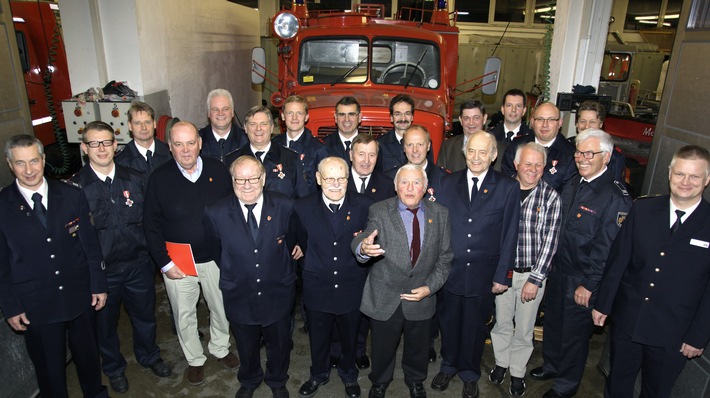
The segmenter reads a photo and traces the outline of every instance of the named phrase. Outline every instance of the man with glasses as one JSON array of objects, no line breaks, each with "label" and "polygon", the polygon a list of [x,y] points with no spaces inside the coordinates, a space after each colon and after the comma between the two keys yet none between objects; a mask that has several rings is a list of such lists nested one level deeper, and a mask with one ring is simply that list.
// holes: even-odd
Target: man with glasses
[{"label": "man with glasses", "polygon": [[459,120],[463,129],[463,134],[449,138],[443,142],[438,154],[437,165],[446,169],[452,172],[463,170],[467,168],[464,154],[466,145],[470,137],[477,132],[482,131],[487,121],[487,116],[485,107],[481,101],[477,100],[467,100],[460,105],[460,113]]},{"label": "man with glasses", "polygon": [[509,177],[515,175],[514,157],[518,146],[531,142],[537,142],[547,149],[547,161],[542,179],[560,193],[564,186],[577,172],[575,168],[573,159],[574,145],[567,141],[559,132],[563,122],[559,109],[553,104],[548,102],[540,105],[533,112],[532,122],[533,134],[515,139],[505,150],[501,167],[501,172]]},{"label": "man with glasses", "polygon": [[349,96],[344,96],[336,104],[334,116],[338,131],[330,134],[323,141],[328,149],[330,156],[337,156],[343,158],[350,166],[351,162],[350,154],[352,147],[352,141],[358,133],[358,127],[362,118],[360,106],[356,98]]},{"label": "man with glasses", "polygon": [[147,179],[150,173],[164,163],[171,159],[170,151],[167,144],[155,138],[155,130],[156,126],[154,110],[146,103],[138,101],[133,101],[127,113],[128,119],[128,128],[131,133],[132,139],[115,157],[115,163],[125,167],[129,167],[138,171]]},{"label": "man with glasses", "polygon": [[[206,236],[202,218],[205,207],[232,193],[231,176],[222,163],[215,159],[200,156],[201,140],[195,126],[188,122],[178,122],[170,129],[169,144],[174,161],[167,162],[152,173],[147,184],[144,217],[144,228],[151,255],[163,273],[163,278],[174,316],[179,342],[188,364],[185,374],[186,381],[193,386],[204,383],[204,364],[207,360],[198,333],[198,324],[196,306],[201,292],[207,302],[210,312],[210,340],[207,348],[227,370],[239,368],[239,358],[230,352],[229,327],[225,314],[221,291],[219,286],[220,270],[216,264],[214,241]],[[187,269],[181,269],[172,258],[177,254],[168,252],[167,242],[188,245],[197,272],[196,276],[187,275]]]},{"label": "man with glasses", "polygon": [[231,153],[226,157],[226,165],[230,166],[233,161],[242,156],[250,156],[254,157],[263,164],[266,172],[265,177],[265,189],[274,192],[278,192],[293,198],[302,197],[308,195],[310,191],[307,182],[303,164],[299,158],[299,154],[293,150],[271,142],[271,136],[274,126],[273,117],[269,109],[263,106],[254,106],[245,115],[246,130],[249,142],[238,150]]},{"label": "man with glasses", "polygon": [[118,332],[118,320],[122,303],[131,321],[134,354],[138,363],[149,369],[158,377],[170,377],[171,369],[162,359],[156,342],[155,291],[155,269],[149,253],[143,228],[144,186],[144,177],[138,171],[113,163],[117,145],[112,127],[102,121],[95,121],[88,124],[82,137],[81,149],[90,162],[69,180],[81,187],[88,201],[106,267],[105,271],[108,284],[108,298],[104,310],[97,313],[98,341],[103,371],[109,379],[110,386],[116,393],[124,393],[130,388],[125,373],[127,362],[121,353]]},{"label": "man with glasses", "polygon": [[224,163],[226,162],[226,155],[238,149],[249,142],[244,130],[236,124],[233,98],[230,92],[224,89],[215,89],[210,91],[207,97],[207,111],[209,124],[198,131],[203,142],[201,153],[202,156],[215,158]]},{"label": "man with glasses", "polygon": [[315,395],[320,386],[329,382],[330,369],[329,356],[333,330],[337,329],[342,354],[337,361],[338,374],[345,385],[346,396],[350,398],[360,397],[360,388],[358,384],[358,369],[355,362],[358,331],[361,319],[360,306],[363,288],[368,272],[368,267],[357,262],[349,247],[353,237],[365,228],[369,206],[373,201],[364,195],[347,190],[349,172],[347,163],[339,157],[329,157],[320,162],[316,178],[322,191],[297,200],[295,206],[299,245],[304,250],[303,271],[303,302],[310,327],[309,332],[311,359],[310,377],[299,390],[299,397],[310,397]]},{"label": "man with glasses", "polygon": [[[287,398],[289,394],[286,387],[291,349],[291,313],[295,302],[296,284],[294,261],[303,256],[295,241],[294,223],[290,223],[293,216],[293,200],[281,193],[264,191],[267,172],[263,164],[252,156],[246,155],[236,159],[231,165],[230,172],[233,185],[233,193],[207,206],[204,212],[205,239],[219,247],[220,285],[228,318],[234,334],[238,352],[243,362],[237,374],[241,386],[236,394],[236,398],[250,398],[263,381],[271,388],[274,398]],[[266,347],[266,373],[261,366],[260,353],[262,342]]]},{"label": "man with glasses", "polygon": [[571,397],[576,394],[584,371],[589,350],[589,341],[594,327],[591,314],[612,244],[633,202],[623,184],[615,179],[607,167],[613,148],[613,141],[607,133],[598,129],[587,129],[576,137],[577,146],[573,156],[580,176],[569,181],[561,194],[562,214],[559,242],[555,263],[549,275],[546,296],[543,349],[543,365],[530,371],[532,379],[541,380],[554,379],[552,386],[545,394],[543,398]]}]

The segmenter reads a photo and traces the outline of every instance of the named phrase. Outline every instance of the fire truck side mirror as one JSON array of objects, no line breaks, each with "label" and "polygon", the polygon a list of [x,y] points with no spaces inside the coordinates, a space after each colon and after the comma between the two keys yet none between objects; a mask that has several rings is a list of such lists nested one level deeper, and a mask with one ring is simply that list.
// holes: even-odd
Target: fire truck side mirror
[{"label": "fire truck side mirror", "polygon": [[265,79],[265,50],[260,47],[256,47],[252,49],[252,61],[251,74],[252,84],[258,85],[263,83]]},{"label": "fire truck side mirror", "polygon": [[496,57],[491,57],[486,60],[484,72],[484,76],[482,82],[482,86],[481,90],[483,94],[488,95],[492,95],[496,93],[497,89],[501,66],[501,59]]}]

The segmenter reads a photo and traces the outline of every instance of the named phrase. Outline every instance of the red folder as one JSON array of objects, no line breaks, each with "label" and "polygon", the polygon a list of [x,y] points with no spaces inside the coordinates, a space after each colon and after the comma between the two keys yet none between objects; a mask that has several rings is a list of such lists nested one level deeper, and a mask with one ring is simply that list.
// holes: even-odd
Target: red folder
[{"label": "red folder", "polygon": [[189,276],[198,276],[194,258],[190,244],[169,242],[166,241],[166,247],[170,258],[180,269],[183,273]]}]

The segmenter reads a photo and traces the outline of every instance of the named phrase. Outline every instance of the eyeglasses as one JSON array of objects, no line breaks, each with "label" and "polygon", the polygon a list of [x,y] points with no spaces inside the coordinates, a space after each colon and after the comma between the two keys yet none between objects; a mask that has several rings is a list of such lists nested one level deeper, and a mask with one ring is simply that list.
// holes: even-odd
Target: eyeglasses
[{"label": "eyeglasses", "polygon": [[329,178],[323,178],[323,181],[328,184],[334,184],[337,179],[338,183],[343,184],[347,183],[348,179],[347,177],[341,177],[337,178],[331,177],[327,177]]},{"label": "eyeglasses", "polygon": [[247,178],[243,179],[233,178],[234,183],[237,185],[245,185],[247,181],[251,184],[253,185],[259,183],[260,180],[262,175],[252,178]]},{"label": "eyeglasses", "polygon": [[549,118],[535,117],[532,119],[536,122],[544,124],[545,122],[550,123],[559,121],[560,119],[559,117],[555,118]]},{"label": "eyeglasses", "polygon": [[107,147],[112,146],[115,141],[116,140],[110,139],[112,140],[93,141],[85,142],[85,146],[86,145],[91,148],[97,148],[100,146]]},{"label": "eyeglasses", "polygon": [[586,159],[591,159],[597,154],[603,153],[603,151],[594,152],[592,151],[584,151],[584,152],[577,150],[575,150],[574,155],[574,157],[582,156]]}]

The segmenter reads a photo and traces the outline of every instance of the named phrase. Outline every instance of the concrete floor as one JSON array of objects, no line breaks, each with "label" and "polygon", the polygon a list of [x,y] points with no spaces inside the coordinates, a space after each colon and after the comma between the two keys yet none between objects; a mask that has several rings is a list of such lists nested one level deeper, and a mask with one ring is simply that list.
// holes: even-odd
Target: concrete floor
[{"label": "concrete floor", "polygon": [[[112,397],[233,397],[239,387],[235,371],[227,371],[209,353],[205,368],[205,383],[199,386],[191,386],[184,380],[183,373],[187,367],[176,336],[172,334],[170,326],[169,309],[162,280],[156,279],[157,286],[158,343],[161,349],[163,359],[173,367],[173,375],[169,378],[162,379],[153,375],[149,369],[142,368],[136,361],[131,349],[132,343],[130,323],[126,314],[122,314],[119,327],[122,338],[122,350],[128,362],[126,374],[130,387],[126,394],[118,394],[109,390]],[[298,397],[298,389],[309,377],[310,358],[308,337],[302,330],[303,321],[297,316],[297,329],[294,333],[294,348],[291,354],[290,377],[287,387],[292,398]],[[595,335],[592,339],[590,352],[584,377],[577,397],[584,398],[603,397],[604,377],[597,368],[603,345],[603,336]],[[478,384],[481,398],[509,397],[509,376],[501,386],[490,383],[486,374],[495,366],[491,346],[487,344],[482,362],[483,376]],[[432,391],[430,387],[431,380],[439,370],[439,361],[429,365],[429,377],[424,385],[430,398],[461,397],[462,383],[458,378],[454,378],[445,392]],[[387,391],[387,397],[398,398],[407,398],[409,393],[403,381],[403,373],[398,362],[393,381]],[[334,370],[330,382],[319,390],[316,397],[344,397],[344,387]],[[528,377],[526,397],[541,397],[551,385],[551,381],[535,381]],[[81,397],[81,392],[74,367],[71,363],[67,370],[70,397]],[[200,329],[205,335],[203,342],[206,354],[209,335],[206,304],[199,305]],[[535,343],[535,349],[528,370],[542,364],[541,343]],[[360,371],[360,384],[365,398],[371,385],[367,377],[369,370]],[[255,392],[255,398],[268,398],[272,396],[270,389],[263,383]],[[104,376],[104,385],[109,386],[108,379]],[[262,348],[262,362],[265,362],[265,354]],[[236,348],[232,343],[232,351],[236,353]],[[439,343],[437,339],[437,353]]]}]

